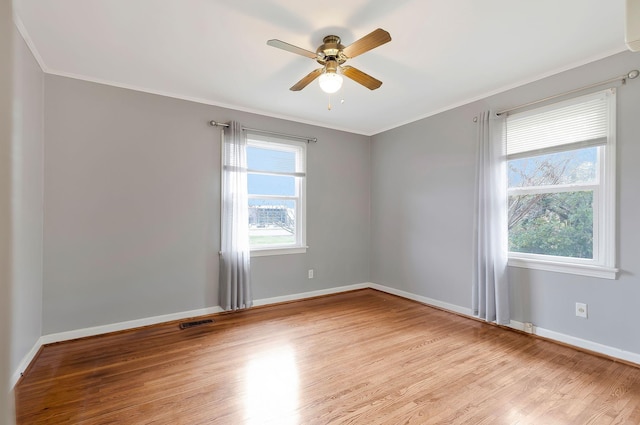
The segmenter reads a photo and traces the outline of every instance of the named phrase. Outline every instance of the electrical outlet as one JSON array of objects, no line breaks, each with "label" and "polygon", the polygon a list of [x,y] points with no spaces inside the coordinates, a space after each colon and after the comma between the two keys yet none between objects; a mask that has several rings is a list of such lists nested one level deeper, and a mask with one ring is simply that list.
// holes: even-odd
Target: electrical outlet
[{"label": "electrical outlet", "polygon": [[588,311],[587,308],[587,304],[583,303],[576,303],[575,309],[575,313],[577,317],[587,318]]},{"label": "electrical outlet", "polygon": [[309,279],[313,279],[314,277],[314,271],[313,269],[309,269],[308,272],[308,277]]}]

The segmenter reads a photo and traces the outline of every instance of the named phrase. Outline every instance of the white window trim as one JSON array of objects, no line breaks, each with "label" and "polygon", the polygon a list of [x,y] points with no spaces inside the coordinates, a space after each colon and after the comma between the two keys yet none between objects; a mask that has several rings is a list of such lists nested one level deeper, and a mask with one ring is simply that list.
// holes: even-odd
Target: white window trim
[{"label": "white window trim", "polygon": [[[575,190],[581,188],[593,190],[594,204],[602,202],[602,206],[594,209],[594,252],[598,253],[598,258],[590,259],[585,259],[515,252],[508,252],[508,266],[580,275],[615,280],[620,269],[615,267],[616,255],[616,167],[616,102],[615,89],[611,88],[607,97],[608,109],[608,134],[607,141],[599,151],[599,178],[604,179],[603,183],[596,186],[586,184],[569,185],[550,190],[546,188],[544,192],[565,191],[570,187]],[[518,154],[519,157],[532,156],[546,152],[533,151],[526,155]],[[525,192],[530,191],[535,192],[543,188],[528,188],[520,191]],[[600,188],[604,189],[605,199],[600,202]],[[552,152],[554,148],[550,148],[548,153]]]},{"label": "white window trim", "polygon": [[[528,257],[519,253],[513,253],[509,252],[508,266],[522,268],[573,274],[615,280],[620,269],[596,265],[557,261],[557,259],[562,257],[544,256],[540,255],[536,258]],[[516,256],[512,254],[520,254]]]},{"label": "white window trim", "polygon": [[286,248],[252,248],[250,253],[251,257],[257,257],[278,255],[302,254],[306,253],[308,247],[304,247]]},{"label": "white window trim", "polygon": [[249,200],[253,197],[258,198],[289,199],[299,199],[299,210],[296,219],[296,232],[297,240],[295,244],[285,245],[275,245],[257,248],[251,246],[250,253],[251,257],[257,257],[278,255],[301,254],[306,253],[308,247],[306,244],[306,223],[307,219],[306,208],[306,167],[307,143],[262,135],[249,133],[247,144],[249,146],[260,147],[268,149],[274,149],[274,144],[287,145],[293,146],[301,150],[302,154],[297,156],[304,173],[287,173],[265,172],[257,170],[247,169],[248,173],[275,175],[286,175],[303,178],[296,179],[300,196],[296,197],[265,195],[256,195],[248,194]]}]

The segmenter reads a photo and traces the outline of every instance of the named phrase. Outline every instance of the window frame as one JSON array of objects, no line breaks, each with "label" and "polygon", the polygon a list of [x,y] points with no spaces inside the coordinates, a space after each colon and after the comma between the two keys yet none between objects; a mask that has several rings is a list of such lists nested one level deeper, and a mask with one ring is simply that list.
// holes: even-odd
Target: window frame
[{"label": "window frame", "polygon": [[296,200],[295,243],[283,245],[270,245],[259,247],[250,246],[251,257],[306,253],[307,248],[306,243],[306,185],[307,143],[305,142],[251,132],[247,132],[247,147],[255,147],[265,149],[292,152],[296,153],[296,172],[292,173],[284,172],[272,172],[247,168],[247,178],[251,175],[294,176],[297,196],[278,195],[251,194],[247,187],[247,195],[248,201],[253,199]]},{"label": "window frame", "polygon": [[[532,253],[508,252],[508,265],[516,267],[565,273],[610,279],[616,279],[618,270],[615,266],[616,254],[616,103],[615,88],[538,108],[542,111],[563,107],[571,103],[576,104],[597,96],[606,96],[608,121],[607,122],[607,135],[604,141],[583,141],[558,147],[551,147],[523,152],[508,156],[505,160],[528,158],[544,154],[576,150],[586,147],[598,147],[598,156],[597,182],[518,188],[509,188],[507,183],[507,196],[520,194],[553,193],[587,190],[593,192],[593,259],[576,258]],[[535,109],[526,112],[535,114]]]}]

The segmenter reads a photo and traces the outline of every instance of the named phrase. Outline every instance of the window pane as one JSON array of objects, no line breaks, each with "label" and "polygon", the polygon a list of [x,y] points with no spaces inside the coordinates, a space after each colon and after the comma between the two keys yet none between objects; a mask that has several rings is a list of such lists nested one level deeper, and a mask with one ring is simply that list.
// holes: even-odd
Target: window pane
[{"label": "window pane", "polygon": [[508,173],[509,187],[519,187],[542,186],[564,184],[589,184],[596,183],[598,154],[598,147],[587,148],[512,160],[508,161]]},{"label": "window pane", "polygon": [[545,194],[509,196],[509,251],[526,253],[593,259],[593,192],[588,191]]},{"label": "window pane", "polygon": [[296,225],[296,200],[287,201],[253,198],[249,200],[249,227],[250,245],[254,248],[258,248],[262,246],[285,245],[296,244],[296,237],[295,233]]},{"label": "window pane", "polygon": [[252,146],[247,146],[247,167],[252,170],[287,172],[296,172],[296,152],[290,149],[288,150],[283,150],[269,149]]},{"label": "window pane", "polygon": [[247,177],[248,191],[249,195],[271,195],[296,196],[295,177],[291,176],[279,176],[265,175],[249,173]]}]

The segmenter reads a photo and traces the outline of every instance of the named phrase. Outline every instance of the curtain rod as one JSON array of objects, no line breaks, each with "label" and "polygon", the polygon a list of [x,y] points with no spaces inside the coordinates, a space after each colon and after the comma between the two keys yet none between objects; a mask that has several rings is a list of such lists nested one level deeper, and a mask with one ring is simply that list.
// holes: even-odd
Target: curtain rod
[{"label": "curtain rod", "polygon": [[558,94],[524,104],[508,109],[497,112],[497,115],[502,115],[520,109],[550,100],[592,88],[604,85],[610,83],[620,81],[624,84],[626,84],[627,79],[635,79],[640,75],[640,71],[636,70],[630,70],[627,74],[613,78],[608,80],[585,86],[572,90]]},{"label": "curtain rod", "polygon": [[[269,131],[257,129],[252,128],[242,127],[242,130],[245,131],[254,132],[262,134],[278,136],[286,137],[306,141],[307,143],[312,142],[317,143],[317,138],[293,135],[289,134]],[[217,122],[212,120],[209,123],[210,126],[229,127],[230,124]]]}]

